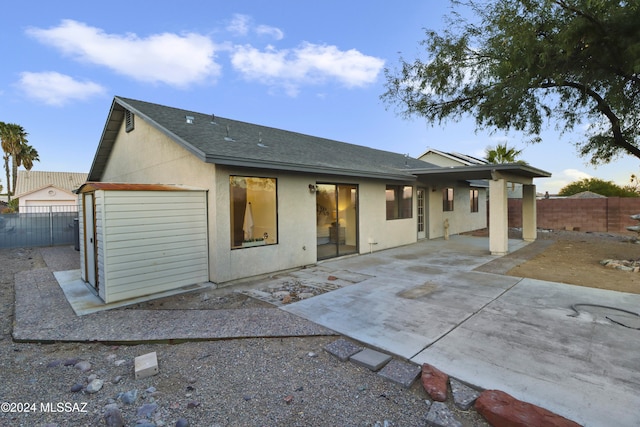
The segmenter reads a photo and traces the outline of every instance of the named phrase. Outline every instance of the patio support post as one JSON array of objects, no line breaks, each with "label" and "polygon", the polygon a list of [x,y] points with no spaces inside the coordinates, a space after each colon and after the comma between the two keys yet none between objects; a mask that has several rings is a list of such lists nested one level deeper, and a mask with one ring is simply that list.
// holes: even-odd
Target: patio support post
[{"label": "patio support post", "polygon": [[495,176],[489,183],[489,209],[490,213],[489,222],[489,229],[490,251],[492,255],[504,255],[508,253],[508,210],[507,181],[503,177]]},{"label": "patio support post", "polygon": [[536,201],[536,185],[529,185],[523,184],[522,207],[522,234],[523,240],[531,242],[536,240],[537,234],[537,224]]}]

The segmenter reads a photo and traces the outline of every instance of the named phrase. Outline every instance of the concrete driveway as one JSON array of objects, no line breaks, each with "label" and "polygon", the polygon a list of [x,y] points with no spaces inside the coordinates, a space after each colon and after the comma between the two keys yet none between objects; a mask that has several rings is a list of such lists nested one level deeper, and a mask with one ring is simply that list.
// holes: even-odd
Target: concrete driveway
[{"label": "concrete driveway", "polygon": [[[579,316],[571,307],[576,304],[596,304],[619,308],[637,313],[640,306],[640,295],[614,292],[502,275],[474,270],[496,259],[490,255],[486,238],[454,236],[449,240],[425,241],[412,245],[361,256],[323,262],[320,266],[337,277],[355,273],[368,278],[355,284],[283,307],[283,309],[369,345],[419,364],[428,363],[458,379],[481,388],[502,390],[521,400],[535,404],[589,427],[640,426],[640,329],[640,317],[623,312],[586,305],[577,306]],[[525,247],[522,241],[509,241],[510,252]]]}]

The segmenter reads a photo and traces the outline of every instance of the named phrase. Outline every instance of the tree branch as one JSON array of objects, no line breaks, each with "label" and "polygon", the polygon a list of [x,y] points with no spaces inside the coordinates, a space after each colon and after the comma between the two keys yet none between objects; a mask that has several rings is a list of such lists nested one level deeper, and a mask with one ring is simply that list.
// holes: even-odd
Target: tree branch
[{"label": "tree branch", "polygon": [[599,111],[610,121],[613,135],[613,143],[617,146],[625,150],[636,157],[640,158],[640,149],[631,144],[625,139],[620,126],[620,120],[602,96],[592,89],[580,83],[565,80],[560,83],[554,82],[543,83],[538,86],[541,88],[566,87],[577,89],[586,94],[596,101],[598,111]]}]

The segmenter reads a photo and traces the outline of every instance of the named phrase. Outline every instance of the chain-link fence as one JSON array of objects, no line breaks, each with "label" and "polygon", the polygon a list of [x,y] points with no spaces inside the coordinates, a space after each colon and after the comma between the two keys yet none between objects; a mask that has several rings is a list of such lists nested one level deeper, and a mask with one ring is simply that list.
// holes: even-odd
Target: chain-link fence
[{"label": "chain-link fence", "polygon": [[77,206],[40,206],[36,207],[27,207],[26,212],[0,214],[0,248],[36,247],[41,246],[70,245],[77,243],[77,219],[78,215]]}]

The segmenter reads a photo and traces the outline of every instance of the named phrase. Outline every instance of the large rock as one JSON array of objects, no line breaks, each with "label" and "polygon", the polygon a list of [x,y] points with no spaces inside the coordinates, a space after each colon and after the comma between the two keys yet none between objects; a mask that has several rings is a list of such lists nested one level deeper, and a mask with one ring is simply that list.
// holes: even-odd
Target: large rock
[{"label": "large rock", "polygon": [[96,393],[102,389],[104,383],[103,380],[97,378],[95,379],[94,379],[87,385],[86,390],[87,393],[92,394]]},{"label": "large rock", "polygon": [[104,414],[104,420],[107,427],[124,427],[125,423],[124,418],[121,412],[117,407],[117,405],[109,405]]},{"label": "large rock", "polygon": [[490,424],[494,427],[580,427],[580,425],[545,409],[516,399],[510,395],[504,392],[496,390],[486,390],[480,394],[480,397],[476,400],[475,407],[478,412],[485,417]]},{"label": "large rock", "polygon": [[447,400],[447,391],[448,375],[439,370],[431,365],[425,363],[422,366],[421,379],[423,387],[430,397],[435,401],[443,402]]}]

